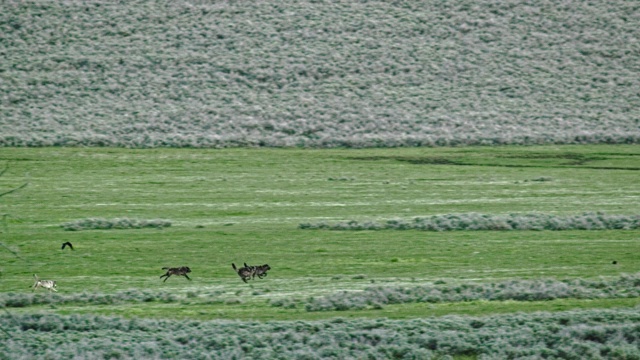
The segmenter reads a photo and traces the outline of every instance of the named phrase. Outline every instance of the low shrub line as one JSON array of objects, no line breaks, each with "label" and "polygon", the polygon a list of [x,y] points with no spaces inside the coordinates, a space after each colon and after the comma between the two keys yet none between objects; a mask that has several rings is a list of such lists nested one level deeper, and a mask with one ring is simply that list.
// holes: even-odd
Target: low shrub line
[{"label": "low shrub line", "polygon": [[538,213],[521,214],[517,213],[502,215],[471,213],[436,215],[428,217],[417,217],[411,220],[389,220],[382,222],[369,221],[361,222],[354,220],[332,224],[324,222],[299,224],[298,228],[305,229],[352,230],[409,230],[442,231],[498,230],[502,231],[525,230],[550,230],[554,231],[567,230],[603,230],[618,229],[623,230],[638,229],[640,225],[640,215],[610,215],[600,212],[586,212],[582,214],[569,216],[561,216]]},{"label": "low shrub line", "polygon": [[[0,134],[0,147],[112,147],[137,149],[160,148],[185,148],[210,149],[254,147],[285,148],[291,147],[320,149],[327,148],[375,148],[491,146],[574,145],[597,144],[640,144],[640,135],[630,133],[636,130],[626,124],[617,124],[625,129],[614,133],[609,129],[599,129],[597,133],[590,134],[584,129],[572,130],[560,129],[556,131],[542,133],[538,128],[528,128],[520,125],[528,121],[527,116],[523,116],[524,120],[513,124],[515,131],[498,135],[493,131],[473,131],[457,134],[446,133],[433,135],[437,128],[428,126],[419,134],[411,133],[410,125],[403,125],[398,131],[380,132],[365,134],[354,132],[351,128],[358,128],[358,124],[342,127],[340,122],[336,122],[323,131],[324,135],[309,137],[305,132],[313,132],[314,126],[326,125],[328,121],[322,124],[313,121],[313,125],[303,126],[292,121],[288,126],[300,128],[299,133],[290,134],[279,131],[262,131],[248,137],[247,130],[255,132],[254,128],[269,127],[268,123],[252,123],[245,121],[239,126],[225,124],[233,121],[212,124],[219,130],[203,129],[190,119],[186,119],[182,122],[170,123],[170,129],[165,132],[158,131],[151,125],[141,122],[135,127],[140,129],[135,136],[121,135],[118,127],[102,123],[97,119],[93,119],[93,123],[99,123],[103,133],[94,133],[90,131],[70,133],[68,129],[42,128],[39,133],[24,131],[28,127],[21,125],[14,126],[18,131],[6,134]],[[491,130],[495,124],[490,122],[484,127]],[[581,120],[576,120],[576,125],[585,127]],[[380,128],[386,127],[387,122],[381,122]],[[523,136],[517,131],[530,133]],[[127,123],[120,126],[132,126]]]},{"label": "low shrub line", "polygon": [[258,359],[391,359],[448,359],[458,356],[483,359],[547,358],[554,359],[640,359],[640,313],[636,307],[630,309],[586,310],[546,313],[520,313],[482,317],[451,316],[406,320],[337,318],[319,321],[278,321],[260,322],[133,319],[87,315],[23,314],[14,315],[1,313],[0,320],[4,331],[0,333],[0,358],[22,359],[33,358],[61,359],[78,358],[124,359],[158,359],[162,358],[217,359],[245,358]]},{"label": "low shrub line", "polygon": [[99,304],[104,305],[128,302],[150,302],[154,301],[165,302],[175,302],[180,300],[180,297],[175,294],[163,291],[158,291],[132,289],[112,294],[94,293],[81,293],[69,294],[47,293],[43,292],[39,293],[0,293],[0,306],[9,307],[25,307],[37,305],[54,305],[74,303],[87,304]]},{"label": "low shrub line", "polygon": [[106,229],[131,229],[152,228],[156,228],[160,229],[171,226],[171,222],[167,220],[153,219],[155,220],[146,220],[123,218],[106,219],[102,218],[87,218],[61,224],[61,226],[64,230],[71,231]]},{"label": "low shrub line", "polygon": [[520,301],[536,301],[566,298],[589,299],[640,297],[640,273],[635,274],[623,274],[618,278],[610,280],[586,280],[582,279],[568,280],[555,280],[551,279],[535,280],[511,280],[493,283],[476,283],[448,284],[442,281],[427,285],[412,287],[385,287],[381,286],[369,287],[362,291],[341,291],[330,295],[319,297],[311,297],[305,300],[293,299],[283,299],[273,300],[269,303],[274,307],[293,308],[302,306],[308,311],[335,311],[356,310],[370,308],[381,308],[385,305],[408,303],[427,303],[458,302],[482,300],[495,301],[513,300]]},{"label": "low shrub line", "polygon": [[[311,297],[306,299],[284,298],[269,300],[270,305],[275,307],[292,308],[302,306],[308,311],[356,310],[393,304],[423,302],[435,303],[440,302],[456,302],[480,300],[499,301],[509,300],[526,301],[550,300],[564,298],[591,299],[640,297],[640,273],[634,274],[623,274],[619,277],[611,279],[589,280],[582,279],[562,280],[544,279],[536,280],[511,280],[493,283],[473,283],[449,284],[440,280],[432,284],[412,287],[386,286],[369,287],[362,291],[342,291],[322,297]],[[44,292],[36,293],[0,293],[0,307],[13,308],[39,305],[78,304],[92,304],[105,305],[132,302],[170,302],[190,301],[216,303],[226,302],[221,296],[225,291],[190,291],[184,295],[163,291],[131,289],[125,291],[109,294],[87,292],[70,294],[48,293]]]}]

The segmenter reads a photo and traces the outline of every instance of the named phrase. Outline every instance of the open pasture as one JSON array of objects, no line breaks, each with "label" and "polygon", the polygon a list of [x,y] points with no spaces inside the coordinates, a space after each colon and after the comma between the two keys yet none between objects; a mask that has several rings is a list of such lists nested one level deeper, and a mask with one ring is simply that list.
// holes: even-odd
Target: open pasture
[{"label": "open pasture", "polygon": [[[303,305],[274,307],[269,304],[289,298],[297,301],[375,286],[419,286],[425,284],[458,284],[499,282],[514,279],[605,279],[639,272],[639,241],[638,230],[496,231],[340,231],[300,229],[299,224],[307,222],[380,221],[458,213],[508,214],[513,213],[543,213],[561,216],[600,211],[609,214],[634,215],[640,213],[638,178],[640,167],[640,152],[636,146],[593,146],[316,150],[282,149],[234,149],[218,150],[152,149],[142,150],[81,148],[2,149],[0,162],[10,168],[0,179],[0,189],[9,189],[29,180],[28,187],[2,198],[3,223],[0,283],[0,293],[31,293],[32,274],[58,281],[58,297],[84,293],[118,294],[129,289],[174,294],[171,301],[93,303],[79,300],[47,305],[24,306],[14,311],[111,314],[148,317],[210,319],[317,319],[343,315],[373,317],[410,318],[452,313],[485,314],[524,310],[635,306],[638,299],[562,300],[535,303],[479,301],[459,304],[405,304],[342,312],[306,312]],[[60,225],[87,218],[165,220],[172,226],[157,228],[66,231]],[[231,267],[231,263],[268,264],[273,268],[267,277],[244,284]],[[163,283],[164,266],[190,266],[192,281],[175,275]],[[59,249],[66,240],[72,242],[75,250]]]}]

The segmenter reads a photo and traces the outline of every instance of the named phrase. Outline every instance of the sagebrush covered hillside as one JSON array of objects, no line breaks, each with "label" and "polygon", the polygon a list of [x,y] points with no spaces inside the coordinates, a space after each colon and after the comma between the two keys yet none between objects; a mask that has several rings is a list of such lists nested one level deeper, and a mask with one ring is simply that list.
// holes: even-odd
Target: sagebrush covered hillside
[{"label": "sagebrush covered hillside", "polygon": [[0,146],[64,146],[187,147],[277,146],[327,147],[428,146],[488,144],[586,143],[640,143],[640,1],[618,0],[603,2],[561,1],[316,1],[274,0],[256,1],[119,1],[4,1],[0,7]]}]

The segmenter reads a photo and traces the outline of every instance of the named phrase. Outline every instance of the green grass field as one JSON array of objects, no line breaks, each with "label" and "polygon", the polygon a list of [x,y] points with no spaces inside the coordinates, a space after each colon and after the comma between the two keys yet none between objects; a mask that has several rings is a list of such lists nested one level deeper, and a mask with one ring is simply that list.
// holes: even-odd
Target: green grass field
[{"label": "green grass field", "polygon": [[[339,231],[299,229],[302,222],[379,221],[443,214],[476,212],[486,214],[535,213],[570,215],[593,211],[629,215],[640,214],[638,176],[640,169],[640,149],[636,146],[584,146],[377,149],[345,150],[256,149],[198,150],[181,149],[3,148],[0,152],[0,167],[9,166],[0,180],[0,193],[28,181],[28,187],[0,198],[0,212],[6,215],[0,239],[7,248],[0,249],[0,293],[31,293],[32,275],[57,281],[60,295],[80,293],[117,293],[131,288],[173,292],[183,300],[172,302],[125,303],[100,305],[87,303],[28,306],[10,311],[109,314],[131,317],[268,320],[321,319],[339,316],[402,319],[450,314],[485,315],[504,312],[629,307],[640,303],[637,298],[588,300],[574,299],[534,302],[512,301],[390,305],[380,309],[317,312],[269,306],[270,301],[285,298],[302,299],[373,286],[416,286],[433,282],[460,283],[493,282],[514,279],[596,279],[640,272],[640,235],[638,230],[570,231]],[[143,229],[64,231],[61,224],[87,218],[165,219],[173,225],[164,229]],[[269,276],[244,284],[231,268],[231,263],[271,264]],[[190,265],[192,282],[177,276],[161,282],[162,266]],[[76,251],[59,249],[64,241],[72,241]]]}]

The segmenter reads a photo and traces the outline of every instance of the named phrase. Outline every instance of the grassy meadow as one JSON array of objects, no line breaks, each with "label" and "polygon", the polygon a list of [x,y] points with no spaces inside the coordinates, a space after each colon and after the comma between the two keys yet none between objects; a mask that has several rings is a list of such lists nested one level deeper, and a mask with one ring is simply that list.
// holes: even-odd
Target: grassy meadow
[{"label": "grassy meadow", "polygon": [[[33,274],[58,280],[60,294],[91,292],[113,293],[133,288],[174,292],[183,295],[193,292],[233,304],[218,304],[194,318],[216,318],[216,311],[237,307],[248,312],[232,315],[245,318],[274,316],[252,312],[253,306],[282,297],[303,298],[375,285],[414,285],[431,282],[491,282],[513,279],[611,277],[638,271],[638,230],[494,231],[421,231],[411,230],[345,231],[300,229],[301,222],[404,219],[441,214],[483,213],[487,214],[534,213],[569,215],[591,211],[630,215],[639,213],[637,178],[640,156],[637,148],[625,146],[566,146],[562,147],[516,148],[317,150],[273,149],[189,150],[169,149],[130,150],[120,149],[3,149],[1,161],[10,166],[0,182],[7,189],[29,180],[29,186],[3,198],[4,227],[3,242],[13,252],[3,251],[1,292],[29,292]],[[61,224],[87,218],[163,219],[172,226],[157,228],[66,231]],[[273,269],[266,278],[244,284],[231,268],[231,263],[270,264]],[[161,266],[191,266],[193,282],[174,277],[163,283]],[[153,314],[168,317],[184,316],[170,307]],[[75,251],[59,249],[66,240],[74,244]],[[430,315],[418,308],[414,316]]]},{"label": "grassy meadow", "polygon": [[[242,320],[253,326],[266,321],[331,321],[335,318],[409,321],[458,315],[466,319],[494,319],[501,314],[549,312],[567,315],[567,311],[621,311],[638,307],[638,230],[489,231],[353,230],[305,229],[302,223],[400,220],[442,214],[546,214],[562,216],[598,211],[608,215],[638,215],[640,191],[635,183],[640,169],[640,151],[634,146],[593,145],[589,146],[366,149],[336,150],[258,149],[192,150],[188,149],[6,148],[0,152],[0,161],[9,167],[0,179],[0,190],[11,189],[27,181],[29,186],[1,198],[3,215],[0,287],[7,318],[44,325],[45,318],[29,321],[30,316],[62,316],[55,324],[83,314],[166,321]],[[437,292],[468,292],[480,285],[512,293],[506,297],[467,297],[462,300],[392,299],[402,292],[421,287],[436,287]],[[170,227],[65,231],[63,224],[89,218],[161,220]],[[365,301],[365,306],[349,305],[349,301],[317,311],[312,308],[371,289],[392,294],[390,302]],[[269,276],[243,283],[231,268],[231,263],[270,264]],[[163,283],[161,266],[191,266],[191,281],[173,276]],[[58,282],[58,293],[29,289],[35,274]],[[438,354],[464,355],[464,351],[439,349]],[[578,292],[577,285],[595,281],[587,292]],[[74,251],[59,248],[66,240],[74,244]],[[630,277],[617,285],[621,275]],[[593,289],[605,291],[591,296]]]}]

